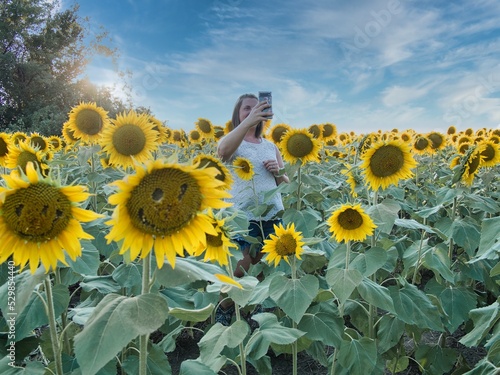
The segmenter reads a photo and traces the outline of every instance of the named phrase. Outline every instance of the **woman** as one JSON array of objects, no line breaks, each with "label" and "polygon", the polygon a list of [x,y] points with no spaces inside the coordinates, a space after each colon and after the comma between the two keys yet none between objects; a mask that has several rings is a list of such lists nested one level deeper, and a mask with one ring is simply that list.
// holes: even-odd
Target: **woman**
[{"label": "woman", "polygon": [[[284,182],[289,182],[288,176],[284,172],[284,165],[282,157],[276,145],[262,137],[263,122],[272,117],[272,112],[263,112],[271,106],[266,102],[259,102],[257,96],[250,94],[244,94],[238,98],[233,111],[230,132],[220,139],[218,145],[218,154],[222,161],[230,162],[237,157],[243,157],[249,160],[254,168],[253,181],[245,181],[234,174],[234,181],[231,191],[233,207],[245,211],[250,222],[249,235],[256,238],[260,237],[263,241],[269,234],[274,233],[274,225],[281,221],[275,216],[284,209],[280,193],[276,193],[267,203],[272,207],[265,215],[256,217],[251,211],[255,206],[257,196],[259,204],[263,203],[263,194]],[[262,257],[260,249],[254,253],[250,251],[250,243],[240,237],[235,239],[239,244],[244,258],[238,262],[234,275],[241,278],[252,264],[256,264]],[[231,301],[223,300],[216,312],[216,321],[229,326],[234,308]]]}]

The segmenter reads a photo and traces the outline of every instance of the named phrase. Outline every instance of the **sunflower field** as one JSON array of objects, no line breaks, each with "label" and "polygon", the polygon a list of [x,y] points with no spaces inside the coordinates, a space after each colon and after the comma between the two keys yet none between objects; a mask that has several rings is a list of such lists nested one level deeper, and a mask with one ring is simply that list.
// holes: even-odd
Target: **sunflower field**
[{"label": "sunflower field", "polygon": [[[254,370],[261,374],[273,374],[270,355],[288,357],[296,375],[299,355],[307,354],[331,374],[405,374],[411,367],[424,374],[496,374],[500,372],[500,129],[458,130],[452,125],[446,133],[391,130],[367,134],[339,133],[332,122],[297,130],[288,124],[266,124],[264,136],[280,148],[289,180],[256,199],[252,212],[258,217],[270,209],[268,202],[274,194],[281,194],[285,208],[280,214],[282,223],[263,245],[264,258],[239,279],[232,274],[241,255],[232,239],[239,234],[256,246],[263,239],[247,236],[248,217],[230,205],[228,191],[235,178],[252,179],[255,172],[250,161],[241,158],[226,164],[217,159],[217,141],[227,133],[226,126],[215,126],[208,119],[198,118],[193,131],[173,130],[152,116],[129,111],[108,119],[107,112],[94,103],[82,103],[72,109],[62,129],[62,137],[20,133],[0,133],[0,310],[1,374],[173,374],[167,354],[173,352],[181,333],[200,333],[199,358],[182,361],[179,374],[218,374],[234,367],[242,375]],[[226,296],[236,302],[236,313],[229,327],[213,322],[216,307]],[[481,354],[472,361],[466,354],[470,348]]]}]

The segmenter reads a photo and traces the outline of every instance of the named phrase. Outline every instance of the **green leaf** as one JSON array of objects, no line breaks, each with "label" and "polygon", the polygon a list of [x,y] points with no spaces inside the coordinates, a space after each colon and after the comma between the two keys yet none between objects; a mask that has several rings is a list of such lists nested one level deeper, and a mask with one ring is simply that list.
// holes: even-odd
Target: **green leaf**
[{"label": "green leaf", "polygon": [[386,352],[397,344],[403,335],[405,331],[405,323],[396,317],[391,315],[383,315],[377,327],[378,349],[381,354]]},{"label": "green leaf", "polygon": [[377,349],[375,341],[367,337],[362,337],[360,340],[354,339],[350,341],[343,340],[340,348],[338,358],[340,364],[353,375],[359,375],[370,374],[375,367],[377,362]]},{"label": "green leaf", "polygon": [[391,199],[386,199],[379,204],[370,207],[367,211],[367,213],[377,226],[377,231],[384,233],[390,233],[398,216],[398,213],[401,208],[400,204],[396,201]]},{"label": "green leaf", "polygon": [[425,373],[431,375],[439,375],[447,373],[453,368],[457,358],[457,352],[455,349],[447,348],[441,348],[439,345],[431,346],[425,345],[419,345],[415,353],[415,358],[422,367],[426,370]]},{"label": "green leaf", "polygon": [[402,357],[395,357],[390,360],[386,360],[386,368],[391,372],[389,373],[394,374],[402,372],[408,368],[409,364],[409,358],[408,356],[404,356]]},{"label": "green leaf", "polygon": [[112,277],[112,275],[106,275],[104,276],[86,276],[80,284],[83,291],[89,292],[96,289],[99,293],[106,294],[117,292],[122,288]]},{"label": "green leaf", "polygon": [[338,348],[342,340],[342,336],[344,329],[344,320],[341,318],[331,309],[322,309],[317,312],[304,314],[297,328],[306,333],[306,337],[312,340],[319,341],[325,344]]},{"label": "green leaf", "polygon": [[450,261],[447,250],[439,246],[434,247],[423,256],[423,260],[422,265],[440,275],[446,280],[454,285],[455,279],[455,275],[450,268]]},{"label": "green leaf", "polygon": [[86,240],[81,240],[82,248],[82,254],[79,258],[78,256],[74,262],[67,253],[65,259],[71,269],[75,272],[81,275],[96,275],[98,269],[100,265],[100,256],[99,252],[95,246],[90,241]]},{"label": "green leaf", "polygon": [[283,345],[291,344],[306,333],[297,329],[284,327],[278,323],[276,315],[269,313],[262,313],[254,316],[253,319],[259,323],[259,328],[254,331],[245,348],[246,354],[256,360],[263,357],[267,352],[271,343]]},{"label": "green leaf", "polygon": [[374,247],[363,253],[360,254],[351,262],[350,267],[354,268],[360,271],[363,276],[369,276],[373,274],[377,271],[384,266],[387,260],[387,252],[382,248],[378,247]]},{"label": "green leaf", "polygon": [[75,353],[82,370],[82,375],[94,374],[109,361],[124,347],[132,340],[138,336],[148,334],[159,328],[164,322],[168,315],[168,305],[163,297],[153,294],[146,294],[135,297],[127,297],[108,293],[98,305],[82,331],[75,336]]},{"label": "green leaf", "polygon": [[415,325],[421,328],[427,328],[439,331],[444,331],[443,326],[441,322],[441,318],[437,307],[433,305],[428,297],[414,285],[410,284],[403,280],[401,280],[403,285],[402,289],[395,286],[388,287],[391,295],[398,318],[408,324]]},{"label": "green leaf", "polygon": [[475,295],[466,289],[461,287],[455,287],[450,285],[441,292],[438,296],[441,303],[442,307],[446,314],[448,319],[445,321],[445,325],[449,332],[451,333],[455,332],[462,323],[468,319],[469,312],[476,307],[477,304]]},{"label": "green leaf", "polygon": [[200,349],[200,357],[203,362],[209,364],[216,357],[220,355],[224,347],[234,348],[241,344],[248,334],[250,330],[248,325],[244,320],[234,322],[231,326],[226,327],[218,323],[211,327],[209,331],[201,338],[198,345]]},{"label": "green leaf", "polygon": [[180,320],[192,322],[203,322],[209,318],[214,308],[214,304],[210,304],[204,308],[200,309],[193,309],[173,308],[169,310],[169,314]]},{"label": "green leaf", "polygon": [[200,361],[196,360],[189,359],[185,360],[181,363],[179,375],[194,375],[192,374],[201,375],[217,375],[217,373]]},{"label": "green leaf", "polygon": [[446,238],[446,236],[435,228],[432,228],[426,225],[420,223],[415,220],[411,219],[396,219],[395,224],[399,227],[403,228],[419,230],[423,230],[428,233],[438,234],[442,239]]},{"label": "green leaf", "polygon": [[[160,346],[152,344],[148,346],[147,364],[147,375],[171,375],[172,373],[171,367],[167,357]],[[134,354],[126,357],[125,361],[123,361],[122,366],[126,373],[127,374],[139,374],[139,368],[140,362],[138,354]],[[116,374],[116,365],[114,374]]]},{"label": "green leaf", "polygon": [[132,287],[138,285],[142,283],[142,265],[135,263],[130,263],[128,264],[122,263],[114,270],[112,274],[112,278],[119,284],[123,287]]},{"label": "green leaf", "polygon": [[370,279],[366,277],[364,277],[360,284],[357,287],[358,292],[363,299],[372,305],[389,312],[395,312],[394,304],[388,289],[376,283]]},{"label": "green leaf", "polygon": [[474,261],[482,259],[497,259],[500,249],[498,246],[499,241],[498,228],[500,228],[500,216],[496,216],[498,217],[489,218],[482,220],[481,225],[481,235],[478,252],[476,254],[473,260]]},{"label": "green leaf", "polygon": [[347,299],[349,298],[352,293],[361,282],[363,278],[362,274],[356,269],[348,269],[348,270],[336,268],[331,268],[327,270],[326,276],[326,280],[331,287],[334,294],[338,297],[341,304],[344,304]]},{"label": "green leaf", "polygon": [[[32,294],[36,286],[43,282],[47,276],[43,267],[39,267],[33,275],[28,269],[15,276],[13,280],[9,278],[7,282],[0,287],[0,311],[19,314],[22,313],[32,297]],[[9,289],[15,293],[15,305],[8,305],[8,302],[13,300],[9,298]]]},{"label": "green leaf", "polygon": [[254,277],[250,276],[245,276],[242,278],[238,279],[238,281],[244,289],[232,286],[227,289],[227,293],[230,298],[235,302],[242,307],[247,305],[253,294],[254,289],[259,283],[258,279]]},{"label": "green leaf", "polygon": [[437,213],[444,207],[441,205],[436,205],[438,206],[423,209],[416,212],[417,215],[422,218],[427,218],[432,215]]},{"label": "green leaf", "polygon": [[225,270],[214,264],[201,262],[197,260],[189,258],[177,258],[176,260],[175,269],[169,263],[165,263],[162,268],[155,271],[157,282],[166,287],[173,287],[190,283],[200,280],[205,280],[213,282],[218,282],[218,280],[213,274],[226,274]]},{"label": "green leaf", "polygon": [[474,329],[464,336],[459,342],[468,347],[477,346],[486,336],[500,318],[500,306],[498,302],[494,302],[494,303],[488,306],[471,310],[469,314],[474,323]]},{"label": "green leaf", "polygon": [[314,236],[314,233],[319,222],[316,216],[312,213],[306,210],[298,211],[292,208],[288,208],[284,213],[282,219],[285,224],[294,223],[296,230],[302,232],[302,236],[306,238]]},{"label": "green leaf", "polygon": [[479,231],[476,223],[471,220],[473,219],[467,218],[462,219],[458,218],[453,221],[452,226],[452,236],[455,243],[459,246],[463,247],[467,254],[472,257],[475,251],[479,247],[480,239],[481,235]]},{"label": "green leaf", "polygon": [[298,323],[317,294],[319,289],[319,282],[317,278],[311,275],[306,275],[298,279],[289,279],[284,276],[280,276],[274,277],[270,285],[270,296],[283,311],[292,319]]}]

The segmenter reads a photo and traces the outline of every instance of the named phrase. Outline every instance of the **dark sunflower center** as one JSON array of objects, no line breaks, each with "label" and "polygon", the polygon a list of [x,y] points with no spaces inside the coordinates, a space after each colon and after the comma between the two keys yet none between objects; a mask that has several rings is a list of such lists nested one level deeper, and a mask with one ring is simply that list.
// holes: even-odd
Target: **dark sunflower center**
[{"label": "dark sunflower center", "polygon": [[250,173],[251,171],[250,164],[248,162],[244,161],[242,161],[241,164],[241,169],[242,169],[244,173]]},{"label": "dark sunflower center", "polygon": [[12,138],[12,142],[16,145],[26,140],[26,137],[24,135],[20,134],[17,135]]},{"label": "dark sunflower center", "polygon": [[88,135],[93,135],[97,134],[101,131],[103,126],[103,122],[102,118],[100,114],[94,110],[90,109],[83,109],[79,111],[76,117],[76,125],[79,130],[84,133]]},{"label": "dark sunflower center", "polygon": [[162,236],[174,234],[186,226],[195,216],[200,209],[203,198],[196,179],[186,172],[175,168],[162,168],[154,171],[144,177],[141,181],[132,191],[126,206],[132,222],[135,227],[145,233]]},{"label": "dark sunflower center", "polygon": [[285,133],[287,132],[287,129],[284,127],[280,127],[282,126],[275,128],[272,133],[272,138],[275,143],[281,142],[280,141]]},{"label": "dark sunflower center", "polygon": [[191,138],[196,141],[197,139],[198,141],[201,137],[200,133],[196,131],[193,131],[191,134]]},{"label": "dark sunflower center", "polygon": [[286,233],[282,235],[281,235],[275,245],[276,253],[281,256],[285,256],[294,255],[296,251],[297,244],[295,239],[292,234]]},{"label": "dark sunflower center", "polygon": [[458,150],[460,153],[465,154],[468,149],[469,149],[470,145],[471,144],[465,143],[463,143],[459,145]]},{"label": "dark sunflower center", "polygon": [[57,188],[44,183],[37,183],[16,191],[16,192],[6,197],[3,208],[4,212],[3,214],[7,227],[18,236],[28,241],[37,243],[47,241],[57,237],[60,233],[66,229],[72,216],[70,200]]},{"label": "dark sunflower center", "polygon": [[351,208],[349,208],[344,211],[338,216],[338,222],[340,226],[344,229],[349,230],[354,230],[362,226],[363,222],[363,219],[361,215],[358,211]]},{"label": "dark sunflower center", "polygon": [[215,178],[220,181],[225,182],[226,178],[226,175],[217,163],[209,159],[202,159],[200,162],[200,166],[201,168],[205,167],[210,168],[208,167],[213,167],[217,169],[219,173]]},{"label": "dark sunflower center", "polygon": [[288,152],[294,157],[300,158],[309,155],[313,150],[313,142],[306,134],[302,134],[298,133],[300,134],[295,134],[290,137],[287,142],[286,147]]},{"label": "dark sunflower center", "polygon": [[56,149],[60,147],[61,144],[59,139],[55,138],[50,140],[50,145],[51,143],[52,147]]},{"label": "dark sunflower center", "polygon": [[428,136],[428,137],[431,142],[431,146],[433,149],[437,149],[441,146],[443,142],[443,138],[441,135],[434,133],[433,133]]},{"label": "dark sunflower center", "polygon": [[470,156],[466,164],[468,167],[468,171],[469,175],[471,175],[475,173],[479,166],[481,161],[480,154],[478,154],[476,153]]},{"label": "dark sunflower center", "polygon": [[45,150],[47,146],[47,145],[46,141],[41,137],[37,136],[30,138],[30,142],[32,146],[37,148],[41,150]]},{"label": "dark sunflower center", "polygon": [[206,236],[207,246],[218,247],[222,247],[223,245],[222,237],[222,233],[220,233],[216,236],[211,235],[207,233]]},{"label": "dark sunflower center", "polygon": [[311,135],[315,138],[319,138],[321,134],[321,130],[319,126],[317,125],[312,125],[308,130]]},{"label": "dark sunflower center", "polygon": [[377,177],[385,177],[390,176],[396,173],[401,169],[404,164],[404,155],[400,148],[392,145],[385,145],[376,150],[370,159],[370,167],[373,174]]},{"label": "dark sunflower center", "polygon": [[119,127],[114,131],[112,139],[113,145],[117,152],[122,155],[129,156],[135,155],[140,153],[144,148],[146,144],[146,137],[142,129],[136,125],[132,124],[126,124]]},{"label": "dark sunflower center", "polygon": [[198,123],[199,128],[202,132],[206,133],[210,133],[212,130],[212,128],[209,122],[205,120],[200,120]]},{"label": "dark sunflower center", "polygon": [[421,137],[417,139],[415,143],[415,149],[419,150],[420,151],[424,150],[428,147],[429,143],[429,141],[425,138]]},{"label": "dark sunflower center", "polygon": [[481,155],[484,156],[484,161],[487,162],[491,160],[495,157],[495,150],[493,146],[489,144],[488,143],[484,151],[481,152]]},{"label": "dark sunflower center", "polygon": [[5,157],[8,153],[8,144],[4,138],[0,138],[0,157]]},{"label": "dark sunflower center", "polygon": [[36,155],[37,154],[32,153],[28,151],[22,151],[19,155],[17,159],[17,166],[20,167],[26,174],[26,167],[28,162],[33,162],[34,165],[40,167],[40,162]]},{"label": "dark sunflower center", "polygon": [[334,127],[330,124],[324,124],[323,127],[323,133],[322,133],[325,138],[330,136],[334,134]]}]

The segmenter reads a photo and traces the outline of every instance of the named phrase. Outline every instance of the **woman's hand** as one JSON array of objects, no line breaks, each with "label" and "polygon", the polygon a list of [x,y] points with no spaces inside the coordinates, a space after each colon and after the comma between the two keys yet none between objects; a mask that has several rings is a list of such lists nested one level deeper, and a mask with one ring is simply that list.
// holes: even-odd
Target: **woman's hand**
[{"label": "woman's hand", "polygon": [[255,107],[253,107],[247,116],[240,125],[244,124],[246,127],[251,128],[257,125],[273,116],[273,112],[264,112],[265,108],[266,109],[272,106],[267,103],[268,102],[263,101],[258,103]]},{"label": "woman's hand", "polygon": [[271,159],[263,162],[264,165],[266,169],[267,170],[275,176],[277,176],[278,175],[280,171],[280,167],[277,160],[275,159]]}]

